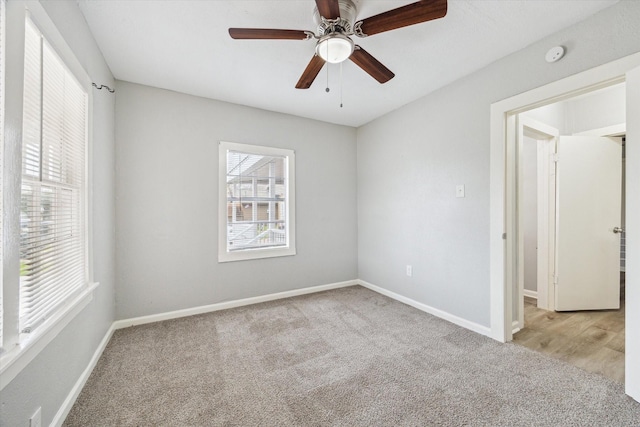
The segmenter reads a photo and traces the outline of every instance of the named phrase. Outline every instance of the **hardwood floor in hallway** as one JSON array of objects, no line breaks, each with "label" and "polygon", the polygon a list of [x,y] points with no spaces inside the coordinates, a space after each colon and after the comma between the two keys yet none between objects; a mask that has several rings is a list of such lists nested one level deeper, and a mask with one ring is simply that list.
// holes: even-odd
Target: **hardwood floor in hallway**
[{"label": "hardwood floor in hallway", "polygon": [[514,335],[513,342],[565,361],[588,371],[601,374],[606,377],[619,382],[624,382],[625,324],[625,316],[624,297],[621,298],[621,308],[617,310],[562,312],[547,311],[537,308],[535,299],[525,297],[525,327]]}]

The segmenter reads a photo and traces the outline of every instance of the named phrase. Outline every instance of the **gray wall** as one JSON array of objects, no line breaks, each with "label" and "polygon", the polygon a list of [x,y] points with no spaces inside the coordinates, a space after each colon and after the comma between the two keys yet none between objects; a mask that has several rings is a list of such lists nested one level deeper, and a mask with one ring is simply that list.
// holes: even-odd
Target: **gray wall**
[{"label": "gray wall", "polygon": [[610,88],[596,92],[590,95],[568,100],[566,101],[567,107],[567,135],[620,124],[626,122],[625,87],[624,83]]},{"label": "gray wall", "polygon": [[626,122],[625,93],[625,85],[623,83],[574,98],[548,105],[524,112],[523,115],[556,128],[560,131],[560,135],[568,135],[620,124]]},{"label": "gray wall", "polygon": [[[87,365],[114,319],[115,223],[114,194],[115,189],[114,172],[114,115],[115,97],[107,92],[93,90],[93,142],[91,178],[93,182],[93,203],[91,213],[93,230],[94,279],[101,283],[94,294],[94,299],[1,393],[0,426],[28,426],[29,418],[38,407],[42,406],[42,425],[49,425],[65,399]],[[113,78],[75,2],[50,2],[42,2],[46,11],[93,81],[113,86]],[[13,7],[23,7],[23,2],[14,1],[8,3]]]},{"label": "gray wall", "polygon": [[[640,2],[623,1],[584,21],[491,64],[487,67],[358,129],[358,262],[360,278],[417,301],[487,327],[490,323],[489,291],[489,129],[490,107],[492,103],[627,55],[640,51]],[[559,63],[549,64],[544,61],[545,52],[554,45],[567,46],[567,54]],[[467,198],[455,198],[455,184],[466,184]],[[405,264],[413,264],[413,278],[405,277]]]},{"label": "gray wall", "polygon": [[[356,190],[356,156],[355,129],[119,81],[117,85],[116,117],[117,271],[117,318],[122,319],[348,280],[357,278]],[[220,140],[293,149],[296,153],[296,180],[297,256],[223,263],[217,263],[218,215],[218,144]]]}]

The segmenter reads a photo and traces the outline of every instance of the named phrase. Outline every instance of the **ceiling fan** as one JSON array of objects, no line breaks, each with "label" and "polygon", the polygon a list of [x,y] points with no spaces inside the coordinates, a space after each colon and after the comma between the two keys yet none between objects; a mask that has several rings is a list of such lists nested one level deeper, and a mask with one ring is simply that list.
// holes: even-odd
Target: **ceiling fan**
[{"label": "ceiling fan", "polygon": [[302,40],[317,39],[315,53],[296,85],[298,89],[308,89],[326,62],[337,63],[349,59],[379,82],[385,83],[394,77],[394,73],[352,40],[350,36],[366,37],[384,32],[444,17],[447,12],[447,0],[423,0],[394,9],[356,22],[357,9],[353,0],[315,0],[314,19],[318,26],[316,35],[313,31],[278,29],[244,28],[229,28],[229,34],[234,39],[267,39]]}]

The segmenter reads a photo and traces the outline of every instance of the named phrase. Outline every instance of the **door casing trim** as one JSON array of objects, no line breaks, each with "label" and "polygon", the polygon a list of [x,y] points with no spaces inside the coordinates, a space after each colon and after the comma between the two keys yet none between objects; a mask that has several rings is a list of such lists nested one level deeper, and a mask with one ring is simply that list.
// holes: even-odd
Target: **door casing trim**
[{"label": "door casing trim", "polygon": [[[512,293],[517,279],[515,249],[517,236],[515,225],[517,218],[515,208],[515,114],[602,88],[626,81],[626,74],[631,72],[632,78],[638,81],[636,69],[640,69],[640,52],[633,54],[492,104],[490,108],[490,319],[491,337],[501,342],[505,342],[512,338]],[[640,401],[640,370],[633,368],[625,372],[625,392],[636,400]],[[625,361],[627,366],[631,366],[633,358],[640,347],[640,334],[627,328]],[[627,283],[640,283],[636,270],[640,270],[640,263],[634,264],[640,257],[630,253],[627,268]],[[637,295],[632,297],[626,292],[627,319],[634,310],[640,313],[640,299]],[[629,222],[630,215],[640,215],[640,204],[628,197],[626,217]],[[628,120],[638,106],[630,103],[627,94],[627,127],[639,128],[633,123]],[[627,173],[626,180],[627,195],[637,188]],[[640,151],[627,149],[627,157],[640,155]]]}]

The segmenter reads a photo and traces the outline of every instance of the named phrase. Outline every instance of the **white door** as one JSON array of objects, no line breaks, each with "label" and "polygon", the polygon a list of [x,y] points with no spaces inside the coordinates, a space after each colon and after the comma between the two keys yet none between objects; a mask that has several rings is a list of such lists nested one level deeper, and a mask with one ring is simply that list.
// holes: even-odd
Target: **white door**
[{"label": "white door", "polygon": [[557,183],[556,190],[557,203],[556,238],[556,268],[555,307],[556,311],[614,309],[620,308],[620,236],[615,229],[621,225],[621,174],[622,144],[620,138],[573,136],[561,136],[558,141],[558,158],[556,174]]}]

